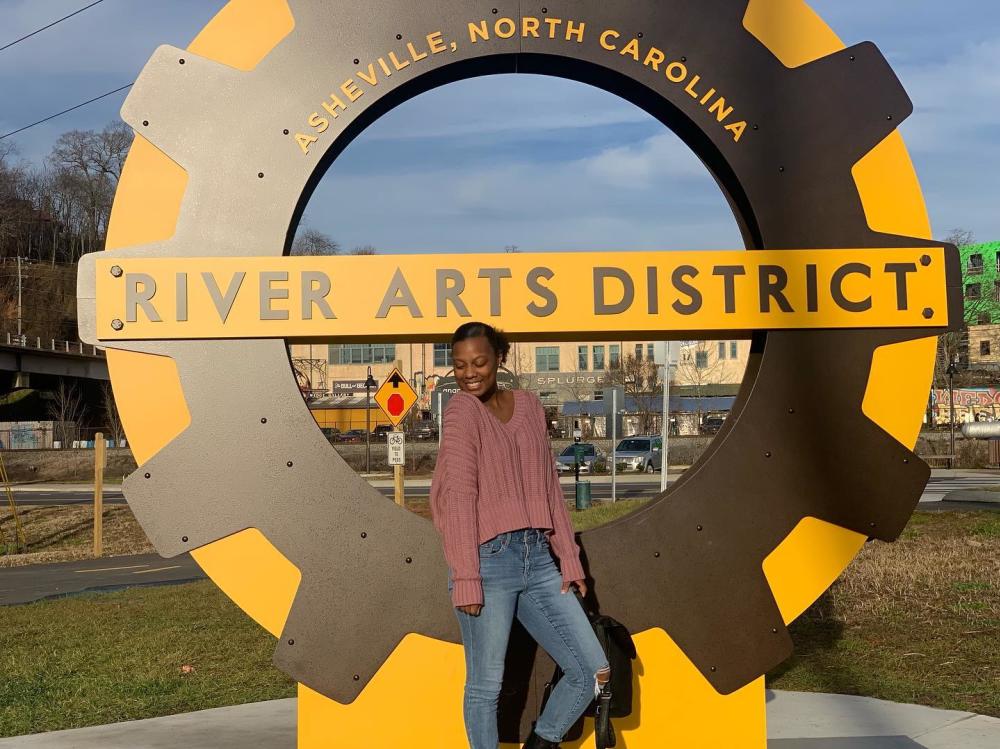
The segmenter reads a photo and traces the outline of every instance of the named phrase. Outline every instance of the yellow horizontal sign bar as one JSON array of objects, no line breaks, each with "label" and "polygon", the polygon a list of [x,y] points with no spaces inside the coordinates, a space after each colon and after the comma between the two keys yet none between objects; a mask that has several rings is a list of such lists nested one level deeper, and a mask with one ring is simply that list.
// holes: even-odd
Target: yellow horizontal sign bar
[{"label": "yellow horizontal sign bar", "polygon": [[894,249],[707,251],[286,257],[96,259],[97,334],[100,340],[239,338],[445,340],[458,325],[469,320],[492,322],[520,339],[612,333],[656,333],[667,339],[681,334],[784,329],[901,328],[947,327],[948,317],[944,252],[942,248]]}]

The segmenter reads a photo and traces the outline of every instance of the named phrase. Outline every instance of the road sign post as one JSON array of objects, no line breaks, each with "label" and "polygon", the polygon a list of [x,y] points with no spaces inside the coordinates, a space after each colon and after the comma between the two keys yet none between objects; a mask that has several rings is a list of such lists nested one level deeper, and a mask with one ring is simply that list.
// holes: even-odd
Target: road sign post
[{"label": "road sign post", "polygon": [[95,474],[94,489],[94,532],[93,549],[95,558],[103,555],[103,482],[106,457],[106,445],[103,433],[97,433],[95,437],[94,450]]},{"label": "road sign post", "polygon": [[405,433],[401,431],[394,431],[387,434],[388,464],[394,468],[395,503],[400,506],[405,506],[405,499],[403,475],[403,468],[405,464]]},{"label": "road sign post", "polygon": [[[397,428],[418,399],[417,393],[400,372],[398,368],[394,368],[375,394],[375,400],[395,428]],[[395,431],[387,434],[387,446],[389,457],[389,463],[394,469],[395,500],[397,505],[405,506],[404,481],[405,439],[403,431]]]}]

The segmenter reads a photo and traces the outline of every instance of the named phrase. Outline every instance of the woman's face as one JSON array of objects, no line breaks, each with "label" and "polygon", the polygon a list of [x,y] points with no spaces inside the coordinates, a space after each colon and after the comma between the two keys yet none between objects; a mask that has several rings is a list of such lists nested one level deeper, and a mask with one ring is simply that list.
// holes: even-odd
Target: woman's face
[{"label": "woman's face", "polygon": [[496,386],[496,377],[499,365],[495,353],[485,335],[461,340],[454,344],[452,350],[454,371],[457,383],[462,390],[478,396],[492,392]]}]

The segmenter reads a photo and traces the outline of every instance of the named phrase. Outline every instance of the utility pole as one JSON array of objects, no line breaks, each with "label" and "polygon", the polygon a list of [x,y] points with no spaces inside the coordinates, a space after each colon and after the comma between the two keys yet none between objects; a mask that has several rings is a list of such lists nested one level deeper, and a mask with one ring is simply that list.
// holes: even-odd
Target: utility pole
[{"label": "utility pole", "polygon": [[612,391],[611,451],[611,500],[613,504],[617,501],[616,460],[617,426],[618,403],[617,402],[617,388],[613,386]]},{"label": "utility pole", "polygon": [[950,362],[946,372],[948,376],[949,388],[949,411],[950,433],[950,446],[949,469],[954,468],[955,452],[955,423],[954,400],[954,376],[957,372],[956,360],[957,356]]},{"label": "utility pole", "polygon": [[366,473],[371,473],[371,462],[370,439],[371,435],[370,418],[370,408],[371,404],[370,393],[372,388],[377,386],[378,383],[374,380],[371,367],[369,366],[365,385],[366,391]]},{"label": "utility pole", "polygon": [[670,368],[671,345],[669,341],[666,345],[666,358],[663,367],[663,382],[661,428],[661,479],[660,486],[661,492],[666,490],[668,482],[669,460],[669,433],[670,429],[669,418]]},{"label": "utility pole", "polygon": [[23,318],[22,299],[22,259],[19,254],[16,259],[17,267],[17,332],[18,340],[22,335],[22,322]]}]

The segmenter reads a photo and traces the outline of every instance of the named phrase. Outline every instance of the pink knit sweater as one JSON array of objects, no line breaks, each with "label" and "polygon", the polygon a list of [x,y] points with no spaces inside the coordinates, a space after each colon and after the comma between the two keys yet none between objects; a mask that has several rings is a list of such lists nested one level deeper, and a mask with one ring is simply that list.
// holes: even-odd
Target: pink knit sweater
[{"label": "pink knit sweater", "polygon": [[434,524],[443,539],[444,551],[453,579],[452,601],[455,606],[483,603],[478,551],[480,544],[506,531],[528,528],[549,529],[550,544],[559,560],[563,581],[584,579],[578,547],[549,446],[544,410],[538,397],[529,391],[514,390],[514,416],[504,424],[473,394],[461,390],[451,398],[444,412],[442,443],[431,485],[430,502]]}]

